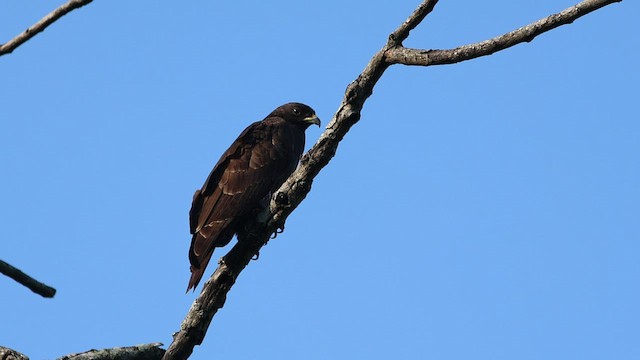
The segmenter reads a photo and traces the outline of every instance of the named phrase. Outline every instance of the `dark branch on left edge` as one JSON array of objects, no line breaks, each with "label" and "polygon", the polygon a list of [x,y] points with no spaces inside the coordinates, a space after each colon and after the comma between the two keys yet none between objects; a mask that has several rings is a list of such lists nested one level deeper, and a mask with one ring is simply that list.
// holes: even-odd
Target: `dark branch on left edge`
[{"label": "dark branch on left edge", "polygon": [[33,291],[33,292],[46,298],[53,298],[56,292],[56,289],[38,281],[26,274],[20,270],[5,262],[0,259],[0,273],[5,275]]}]

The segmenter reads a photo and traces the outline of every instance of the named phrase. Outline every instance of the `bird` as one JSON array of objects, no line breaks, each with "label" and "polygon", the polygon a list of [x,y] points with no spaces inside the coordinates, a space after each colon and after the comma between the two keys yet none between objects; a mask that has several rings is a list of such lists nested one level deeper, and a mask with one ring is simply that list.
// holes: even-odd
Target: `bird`
[{"label": "bird", "polygon": [[187,293],[191,289],[195,289],[200,281],[216,247],[226,246],[242,227],[247,218],[264,208],[271,196],[284,182],[296,168],[303,151],[305,142],[305,130],[312,125],[320,125],[320,120],[312,108],[302,103],[292,102],[278,107],[263,119],[248,126],[222,155],[210,173],[201,189],[195,191],[189,213],[190,232],[192,237],[189,253],[191,275],[188,284]]}]

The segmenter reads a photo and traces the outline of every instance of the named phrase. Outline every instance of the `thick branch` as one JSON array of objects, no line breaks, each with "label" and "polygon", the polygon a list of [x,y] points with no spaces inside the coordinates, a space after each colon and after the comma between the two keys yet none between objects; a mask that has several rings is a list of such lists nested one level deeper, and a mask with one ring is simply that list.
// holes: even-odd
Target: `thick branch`
[{"label": "thick branch", "polygon": [[[407,37],[410,31],[418,25],[433,9],[438,0],[425,0],[407,20],[395,31],[390,36],[384,47],[374,55],[361,74],[347,88],[343,99],[336,113],[319,139],[302,159],[298,168],[272,197],[266,217],[257,216],[267,221],[258,221],[247,227],[246,232],[238,235],[239,241],[223,259],[211,278],[204,285],[202,291],[191,307],[172,343],[162,360],[188,359],[195,346],[202,343],[212,318],[224,304],[228,292],[235,282],[239,274],[253,257],[258,255],[260,249],[278,229],[283,228],[286,218],[304,199],[310,190],[314,178],[336,153],[339,143],[354,124],[359,121],[362,108],[377,82],[388,67],[396,62],[389,61],[389,55],[395,51]],[[279,199],[287,199],[285,204]],[[592,1],[584,1],[581,5]],[[584,15],[593,9],[579,15]]]},{"label": "thick branch", "polygon": [[405,48],[401,46],[395,47],[385,53],[385,60],[391,64],[398,64],[424,66],[450,64],[492,54],[523,42],[529,42],[539,35],[560,26],[568,24],[589,13],[611,4],[623,1],[621,0],[586,0],[559,13],[551,15],[526,26],[497,37],[477,43],[470,44],[447,50],[426,50]]},{"label": "thick branch", "polygon": [[35,293],[42,296],[46,298],[53,298],[56,292],[56,289],[38,281],[26,274],[20,270],[5,262],[0,259],[0,273],[4,274],[12,279],[28,288]]},{"label": "thick branch", "polygon": [[162,344],[160,343],[152,343],[133,346],[112,348],[97,350],[90,350],[85,352],[66,355],[57,359],[58,360],[160,360],[164,354],[165,350],[161,348]]},{"label": "thick branch", "polygon": [[76,9],[88,4],[94,0],[70,0],[47,15],[35,24],[20,34],[4,44],[0,45],[0,56],[13,52],[16,48],[24,43],[40,32],[41,32],[51,24],[68,13]]}]

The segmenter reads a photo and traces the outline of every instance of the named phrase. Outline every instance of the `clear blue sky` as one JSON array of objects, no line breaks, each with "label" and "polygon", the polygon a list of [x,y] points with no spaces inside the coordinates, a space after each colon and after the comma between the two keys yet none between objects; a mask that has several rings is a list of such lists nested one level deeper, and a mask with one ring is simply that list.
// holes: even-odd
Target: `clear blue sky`
[{"label": "clear blue sky", "polygon": [[[286,232],[268,244],[241,276],[192,359],[640,359],[640,129],[637,19],[640,13],[638,1],[623,1],[499,54],[455,65],[425,68],[394,66],[387,71],[364,108],[362,119],[346,137],[332,163],[317,177],[311,194],[287,221]],[[286,101],[302,101],[314,107],[325,125],[337,108],[345,90],[394,29],[414,10],[420,0],[377,2],[363,1],[305,2],[219,2],[97,1],[67,16],[8,56],[0,57],[0,258],[58,289],[55,299],[42,299],[7,278],[0,276],[0,343],[41,360],[90,349],[170,341],[196,294],[184,294],[188,278],[188,212],[193,192],[201,186],[216,160],[243,128]],[[411,47],[448,48],[491,38],[570,6],[576,1],[443,1],[404,44]],[[0,43],[12,38],[62,1],[0,1]],[[319,128],[308,130],[308,147],[320,134]]]}]

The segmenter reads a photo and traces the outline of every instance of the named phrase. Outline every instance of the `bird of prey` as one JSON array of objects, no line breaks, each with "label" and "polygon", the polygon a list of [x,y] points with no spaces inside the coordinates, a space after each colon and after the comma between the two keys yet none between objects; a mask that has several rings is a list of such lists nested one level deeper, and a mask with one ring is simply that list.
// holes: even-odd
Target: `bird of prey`
[{"label": "bird of prey", "polygon": [[232,238],[241,228],[245,219],[263,208],[270,197],[283,183],[296,168],[304,148],[305,138],[305,130],[312,124],[320,125],[320,121],[311,107],[300,103],[287,103],[277,108],[261,121],[256,122],[247,127],[223,154],[211,172],[201,189],[195,191],[189,215],[192,238],[189,254],[191,275],[187,290],[194,289],[199,283],[216,247],[222,247],[228,244]]}]

